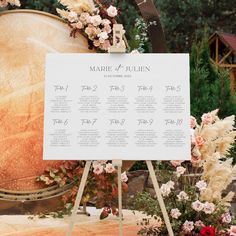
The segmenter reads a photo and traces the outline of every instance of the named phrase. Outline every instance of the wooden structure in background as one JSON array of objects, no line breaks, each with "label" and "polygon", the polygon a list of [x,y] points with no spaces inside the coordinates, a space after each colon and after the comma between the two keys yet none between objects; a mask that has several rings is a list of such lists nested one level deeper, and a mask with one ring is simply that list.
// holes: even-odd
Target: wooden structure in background
[{"label": "wooden structure in background", "polygon": [[224,68],[229,69],[229,71],[231,79],[231,88],[232,92],[236,92],[236,35],[220,32],[216,32],[210,37],[209,42],[211,60],[217,65]]}]

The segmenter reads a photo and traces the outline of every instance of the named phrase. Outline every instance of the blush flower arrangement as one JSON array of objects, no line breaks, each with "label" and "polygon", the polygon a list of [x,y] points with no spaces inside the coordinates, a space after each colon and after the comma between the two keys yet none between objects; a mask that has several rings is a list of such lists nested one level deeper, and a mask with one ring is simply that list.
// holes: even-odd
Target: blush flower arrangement
[{"label": "blush flower arrangement", "polygon": [[[71,36],[76,38],[78,34],[82,34],[81,33],[87,37],[90,49],[98,49],[104,51],[108,51],[112,43],[113,37],[113,26],[116,22],[116,18],[119,13],[118,9],[112,5],[108,5],[98,0],[58,0],[67,10],[57,9],[58,14],[67,22],[71,29]],[[125,45],[124,40],[121,40],[117,46],[121,46]]]},{"label": "blush flower arrangement", "polygon": [[[102,209],[100,219],[103,219],[107,217],[111,214],[118,216],[118,211],[117,207],[118,201],[118,186],[117,171],[113,165],[109,162],[105,160],[100,161],[94,161],[92,166],[90,172],[85,189],[82,199],[82,204],[86,205],[89,201],[93,203],[98,209]],[[50,186],[57,185],[61,188],[67,184],[73,184],[72,188],[65,194],[62,197],[62,201],[64,208],[58,212],[53,215],[61,215],[70,214],[73,207],[78,190],[79,182],[82,176],[85,164],[85,161],[64,161],[61,166],[57,169],[46,169],[44,175],[38,176],[36,180],[46,186]],[[123,192],[128,192],[128,186],[127,184],[128,178],[125,171],[121,176],[122,182],[122,188]]]},{"label": "blush flower arrangement", "polygon": [[[182,236],[188,236],[192,235],[201,236],[225,236],[234,235],[231,228],[231,234],[229,230],[234,220],[230,212],[230,204],[235,193],[231,192],[226,192],[228,186],[236,175],[236,167],[232,165],[232,160],[228,155],[236,136],[234,125],[235,116],[231,116],[221,120],[217,115],[218,110],[204,114],[201,118],[201,122],[199,125],[195,117],[191,117],[190,123],[191,133],[191,144],[192,156],[191,161],[182,161],[158,162],[158,171],[161,171],[162,179],[162,184],[160,189],[166,205],[175,235]],[[138,235],[168,235],[164,222],[161,218],[162,214],[155,198],[148,193],[144,192],[139,194],[135,199],[134,204],[134,208],[142,211],[147,215],[139,224],[141,227]]]},{"label": "blush flower arrangement", "polygon": [[21,5],[19,0],[0,0],[0,8],[4,8],[8,6],[9,5],[14,6],[18,6],[19,7]]}]

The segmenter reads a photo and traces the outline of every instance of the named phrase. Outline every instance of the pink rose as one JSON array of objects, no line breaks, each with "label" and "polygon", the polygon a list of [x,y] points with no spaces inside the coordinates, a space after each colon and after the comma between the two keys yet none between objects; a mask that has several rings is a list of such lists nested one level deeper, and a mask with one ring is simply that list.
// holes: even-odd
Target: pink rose
[{"label": "pink rose", "polygon": [[227,224],[231,223],[232,219],[230,214],[231,213],[227,212],[223,214],[222,217],[222,222]]},{"label": "pink rose", "polygon": [[4,6],[5,8],[8,4],[7,0],[0,0],[0,7],[4,8]]},{"label": "pink rose", "polygon": [[128,178],[126,172],[123,172],[121,175],[121,181],[123,182],[127,182],[128,180]]},{"label": "pink rose", "polygon": [[175,167],[179,166],[185,161],[181,160],[174,160],[170,162],[172,163],[171,164]]},{"label": "pink rose", "polygon": [[107,12],[108,16],[113,17],[117,16],[118,13],[117,8],[111,5],[107,10]]},{"label": "pink rose", "polygon": [[212,123],[213,121],[213,117],[211,113],[206,113],[204,114],[203,114],[201,118],[203,123],[207,125]]},{"label": "pink rose", "polygon": [[100,15],[94,15],[96,16],[91,16],[90,21],[95,27],[100,25],[102,23],[102,19]]},{"label": "pink rose", "polygon": [[197,146],[202,146],[204,144],[204,140],[201,136],[197,136],[196,138],[195,136],[195,142]]},{"label": "pink rose", "polygon": [[112,30],[110,25],[105,25],[103,29],[103,31],[104,31],[109,34],[109,32],[110,34]]},{"label": "pink rose", "polygon": [[199,165],[201,161],[201,157],[199,156],[192,156],[191,161],[191,162],[193,166],[198,166]]},{"label": "pink rose", "polygon": [[111,21],[107,19],[103,19],[102,22],[103,25],[106,26],[111,24]]},{"label": "pink rose", "polygon": [[95,47],[99,47],[100,45],[100,41],[99,40],[95,40],[94,39],[93,44]]},{"label": "pink rose", "polygon": [[236,226],[234,225],[235,226],[231,226],[230,231],[230,236],[236,236]]},{"label": "pink rose", "polygon": [[113,173],[115,170],[114,166],[110,163],[106,164],[106,165],[105,169],[106,173]]},{"label": "pink rose", "polygon": [[83,29],[84,27],[83,23],[80,21],[76,22],[78,23],[74,23],[71,25],[75,28],[79,29]]},{"label": "pink rose", "polygon": [[103,166],[100,164],[98,164],[94,166],[94,168],[93,173],[97,175],[104,173],[103,172]]},{"label": "pink rose", "polygon": [[85,12],[83,12],[82,14],[81,12],[80,19],[79,17],[80,21],[81,21],[85,24],[87,24],[92,23],[90,21],[91,17],[89,13]]},{"label": "pink rose", "polygon": [[108,50],[109,49],[111,45],[109,40],[105,40],[104,43],[101,44],[101,49],[106,50]]},{"label": "pink rose", "polygon": [[197,121],[196,123],[196,118],[192,116],[190,118],[190,126],[192,129],[196,127]]}]

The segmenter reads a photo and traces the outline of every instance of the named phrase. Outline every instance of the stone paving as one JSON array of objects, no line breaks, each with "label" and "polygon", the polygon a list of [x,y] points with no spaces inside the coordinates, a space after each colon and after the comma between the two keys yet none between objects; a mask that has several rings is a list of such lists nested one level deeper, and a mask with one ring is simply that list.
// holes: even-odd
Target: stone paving
[{"label": "stone paving", "polygon": [[[0,216],[0,235],[3,236],[65,236],[69,220],[68,216],[63,219],[55,219],[51,218],[41,219],[34,217],[33,219],[29,219],[29,216]],[[73,233],[73,236],[119,236],[119,223],[117,217],[112,216],[102,221],[99,220],[99,213],[101,212],[92,208],[87,209],[91,214],[90,218],[84,215],[79,215],[78,214]],[[143,217],[140,213],[133,214],[132,211],[124,210],[123,213],[124,217],[123,226],[123,236],[136,236],[139,228],[136,223]]]}]

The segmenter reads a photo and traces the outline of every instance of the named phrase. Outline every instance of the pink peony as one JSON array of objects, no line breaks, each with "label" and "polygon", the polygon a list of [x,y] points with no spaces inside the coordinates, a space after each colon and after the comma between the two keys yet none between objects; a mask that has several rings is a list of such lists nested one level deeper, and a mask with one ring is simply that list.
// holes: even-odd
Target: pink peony
[{"label": "pink peony", "polygon": [[204,206],[205,205],[198,200],[192,203],[192,207],[195,211],[199,212],[203,210]]},{"label": "pink peony", "polygon": [[94,166],[94,168],[93,173],[97,175],[104,173],[103,172],[103,166],[100,164],[98,164]]},{"label": "pink peony", "polygon": [[175,167],[179,166],[185,161],[179,160],[174,160],[170,162],[172,163],[171,164]]},{"label": "pink peony", "polygon": [[107,10],[107,12],[108,16],[113,17],[117,16],[118,13],[117,8],[111,5]]},{"label": "pink peony", "polygon": [[204,205],[203,211],[207,214],[212,214],[215,210],[215,204],[213,203],[206,202]]},{"label": "pink peony", "polygon": [[201,118],[204,125],[205,123],[207,125],[212,123],[213,121],[213,117],[211,113],[206,113],[204,114],[203,114]]},{"label": "pink peony", "polygon": [[196,127],[197,123],[196,118],[192,116],[190,118],[190,128],[192,129]]},{"label": "pink peony", "polygon": [[187,221],[186,219],[185,223],[184,223],[182,228],[185,233],[190,233],[194,228],[194,223],[191,221]]},{"label": "pink peony", "polygon": [[106,165],[105,169],[106,173],[113,173],[115,170],[114,166],[110,163],[106,164]]},{"label": "pink peony", "polygon": [[171,210],[170,214],[172,218],[177,219],[181,216],[181,211],[180,213],[179,209],[175,208],[176,209],[171,209]]},{"label": "pink peony", "polygon": [[195,136],[195,142],[198,147],[202,146],[204,144],[204,140],[201,136],[197,136],[196,138]]}]

